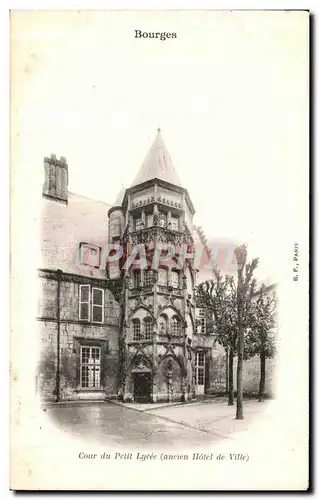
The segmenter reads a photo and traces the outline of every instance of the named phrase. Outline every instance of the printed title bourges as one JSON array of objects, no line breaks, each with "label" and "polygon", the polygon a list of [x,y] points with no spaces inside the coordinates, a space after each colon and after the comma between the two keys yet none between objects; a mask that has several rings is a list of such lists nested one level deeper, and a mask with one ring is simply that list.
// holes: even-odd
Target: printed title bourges
[{"label": "printed title bourges", "polygon": [[159,39],[163,41],[169,39],[176,39],[177,37],[177,33],[175,32],[169,33],[171,32],[144,32],[140,30],[135,30],[135,38],[150,38]]}]

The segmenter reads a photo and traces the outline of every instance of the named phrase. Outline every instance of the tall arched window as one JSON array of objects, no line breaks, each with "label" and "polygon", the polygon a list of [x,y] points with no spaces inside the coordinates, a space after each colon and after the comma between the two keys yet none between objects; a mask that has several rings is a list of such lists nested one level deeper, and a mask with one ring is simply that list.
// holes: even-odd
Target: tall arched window
[{"label": "tall arched window", "polygon": [[178,317],[177,316],[173,316],[171,319],[170,324],[170,331],[171,335],[179,335],[180,331],[180,321]]},{"label": "tall arched window", "polygon": [[153,323],[152,318],[148,317],[144,319],[144,340],[151,340],[153,335]]},{"label": "tall arched window", "polygon": [[133,341],[139,341],[141,338],[141,334],[140,321],[138,318],[134,318],[136,319],[133,319]]}]

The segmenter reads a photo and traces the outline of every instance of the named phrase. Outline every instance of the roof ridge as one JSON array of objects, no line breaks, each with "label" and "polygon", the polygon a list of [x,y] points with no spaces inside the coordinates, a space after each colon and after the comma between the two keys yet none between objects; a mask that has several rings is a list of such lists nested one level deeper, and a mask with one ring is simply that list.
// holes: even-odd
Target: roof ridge
[{"label": "roof ridge", "polygon": [[101,200],[99,199],[93,198],[76,192],[70,191],[68,191],[68,195],[73,195],[93,201],[97,203],[101,203],[107,205],[109,207],[111,207],[113,205],[109,203]]}]

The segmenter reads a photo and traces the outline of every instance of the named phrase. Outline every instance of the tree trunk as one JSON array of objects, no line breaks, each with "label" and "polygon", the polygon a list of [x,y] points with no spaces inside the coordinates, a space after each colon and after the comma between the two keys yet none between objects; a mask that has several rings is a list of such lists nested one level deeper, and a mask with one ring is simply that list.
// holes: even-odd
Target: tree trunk
[{"label": "tree trunk", "polygon": [[259,392],[259,396],[258,400],[259,402],[263,402],[264,401],[265,391],[265,385],[266,365],[266,357],[264,351],[262,350],[260,354],[260,379]]},{"label": "tree trunk", "polygon": [[242,276],[242,270],[240,270],[238,277],[238,293],[237,297],[238,317],[238,353],[237,376],[237,398],[236,419],[244,419],[243,410],[243,372],[244,350],[244,334],[242,322],[242,295],[243,291]]},{"label": "tree trunk", "polygon": [[236,419],[242,419],[244,418],[243,411],[243,350],[241,344],[243,344],[240,339],[241,337],[239,333],[239,350],[238,354],[237,375],[237,400]]},{"label": "tree trunk", "polygon": [[229,349],[228,345],[225,349],[226,357],[226,364],[225,362],[226,370],[226,394],[230,393],[229,392]]},{"label": "tree trunk", "polygon": [[233,370],[233,366],[234,352],[232,347],[230,347],[229,352],[229,371],[228,369],[229,380],[228,387],[229,385],[228,396],[228,405],[230,406],[234,405],[234,389]]}]

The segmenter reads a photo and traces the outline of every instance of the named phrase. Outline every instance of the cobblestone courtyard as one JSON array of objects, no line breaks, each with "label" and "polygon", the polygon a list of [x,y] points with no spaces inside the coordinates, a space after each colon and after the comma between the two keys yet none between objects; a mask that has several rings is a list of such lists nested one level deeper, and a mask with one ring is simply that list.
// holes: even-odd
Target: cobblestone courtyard
[{"label": "cobblestone courtyard", "polygon": [[126,404],[110,402],[50,405],[44,409],[49,417],[70,435],[76,436],[87,439],[97,440],[101,443],[121,445],[126,446],[138,444],[142,445],[181,446],[188,442],[194,446],[217,442],[224,439],[233,439],[235,432],[247,430],[260,413],[266,415],[269,402],[259,403],[255,401],[245,401],[245,420],[235,420],[236,406],[229,407],[226,400],[221,399],[217,401],[205,401],[186,404],[165,404],[159,405],[153,404]]},{"label": "cobblestone courtyard", "polygon": [[[213,474],[219,486],[223,487],[240,471],[241,485],[244,489],[251,484],[252,477],[257,478],[260,467],[270,472],[276,480],[276,485],[289,484],[291,470],[284,467],[290,456],[297,465],[299,449],[293,444],[299,436],[302,427],[289,420],[278,401],[266,401],[260,404],[255,400],[245,400],[244,405],[244,420],[235,420],[236,406],[228,407],[226,399],[213,400],[172,405],[126,404],[111,402],[47,404],[38,409],[31,419],[26,418],[22,408],[20,421],[22,425],[17,425],[12,436],[11,450],[24,473],[24,479],[30,487],[42,481],[46,488],[54,488],[58,476],[62,489],[80,484],[82,489],[93,484],[95,489],[120,488],[124,477],[127,482],[127,488],[139,489],[143,481],[149,481],[149,487],[159,489],[170,486],[175,474],[179,474],[184,485],[194,489],[203,487],[203,478]],[[292,480],[298,485],[303,472],[297,468]],[[163,454],[172,458],[168,460],[151,460],[150,456]],[[221,452],[228,466],[216,459]],[[261,479],[261,487],[267,483],[267,477]],[[178,459],[184,454],[189,456],[187,460]],[[243,460],[230,457],[250,457]],[[283,471],[284,476],[276,474],[278,470]],[[270,460],[269,449],[273,453]],[[159,478],[155,486],[154,478]],[[202,473],[194,474],[195,469]],[[245,466],[248,459],[250,466]],[[102,460],[105,454],[108,459]]]}]

